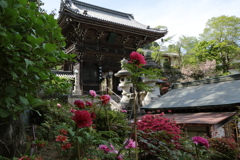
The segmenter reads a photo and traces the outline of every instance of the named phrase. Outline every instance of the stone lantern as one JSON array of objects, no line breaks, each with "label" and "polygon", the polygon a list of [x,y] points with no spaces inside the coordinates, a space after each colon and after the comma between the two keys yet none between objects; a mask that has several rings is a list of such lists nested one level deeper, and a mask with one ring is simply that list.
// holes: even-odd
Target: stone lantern
[{"label": "stone lantern", "polygon": [[130,98],[131,92],[130,94],[130,89],[132,86],[130,79],[131,75],[131,73],[124,67],[124,63],[128,63],[128,61],[124,58],[125,59],[121,60],[121,70],[114,74],[116,76],[114,77],[119,77],[119,81],[120,81],[118,88],[122,90],[122,97],[120,101],[121,107],[123,108],[127,108],[128,104],[129,105]]},{"label": "stone lantern", "polygon": [[[160,95],[160,94],[159,86],[156,85],[156,81],[157,83],[158,79],[150,79],[146,76],[148,75],[144,75],[142,78],[143,83],[147,84],[147,85],[152,87],[152,90],[148,92],[147,93],[142,102],[143,107],[144,106],[158,99],[159,99]],[[145,58],[146,62],[146,63],[147,64],[142,67],[148,69],[151,68],[159,68],[160,70],[160,66],[158,65],[152,60],[151,53],[152,52],[148,51],[144,53]]]}]

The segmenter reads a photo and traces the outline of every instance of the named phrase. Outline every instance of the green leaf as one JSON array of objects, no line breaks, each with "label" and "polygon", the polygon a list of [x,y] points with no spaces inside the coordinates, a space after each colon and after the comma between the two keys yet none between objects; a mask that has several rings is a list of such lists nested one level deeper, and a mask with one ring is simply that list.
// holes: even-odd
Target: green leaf
[{"label": "green leaf", "polygon": [[82,143],[82,138],[81,137],[77,137],[79,143]]},{"label": "green leaf", "polygon": [[5,91],[9,96],[10,97],[15,97],[16,96],[16,92],[15,88],[11,86],[7,86],[5,89]]},{"label": "green leaf", "polygon": [[38,72],[37,73],[41,71],[37,68],[35,67],[29,67],[29,71],[30,70],[34,72]]},{"label": "green leaf", "polygon": [[53,57],[46,57],[49,61],[53,62],[57,62],[55,58]]},{"label": "green leaf", "polygon": [[28,1],[26,0],[19,0],[19,3],[25,6],[26,5]]},{"label": "green leaf", "polygon": [[33,10],[37,9],[35,8],[37,7],[35,3],[31,2],[30,2],[29,6],[30,4],[30,9]]},{"label": "green leaf", "polygon": [[0,3],[0,7],[3,9],[7,7],[8,7],[8,3],[5,1],[1,0]]},{"label": "green leaf", "polygon": [[49,78],[49,76],[41,72],[40,71],[39,75],[43,81],[44,80],[45,80]]},{"label": "green leaf", "polygon": [[20,34],[16,34],[15,37],[15,42],[18,42],[22,40],[22,36]]},{"label": "green leaf", "polygon": [[35,64],[31,61],[27,59],[24,59],[26,63],[26,69],[27,69],[29,65],[32,65]]},{"label": "green leaf", "polygon": [[19,70],[21,70],[25,75],[29,74],[26,72],[28,71],[20,67]]},{"label": "green leaf", "polygon": [[34,104],[37,104],[42,103],[44,102],[40,99],[35,98],[34,100]]},{"label": "green leaf", "polygon": [[7,110],[5,110],[0,108],[0,117],[5,118],[11,114],[11,112]]},{"label": "green leaf", "polygon": [[36,37],[32,35],[28,35],[27,37],[27,41],[31,43],[31,44],[35,44],[36,42]]},{"label": "green leaf", "polygon": [[36,38],[36,43],[39,44],[43,42],[45,40],[42,38]]},{"label": "green leaf", "polygon": [[2,36],[7,37],[7,34],[3,31],[1,31],[0,34]]},{"label": "green leaf", "polygon": [[13,71],[10,71],[10,75],[11,74],[13,78],[18,78],[17,74]]},{"label": "green leaf", "polygon": [[45,43],[44,42],[43,47],[46,52],[51,52],[55,50],[56,50],[56,45],[54,44],[49,43]]},{"label": "green leaf", "polygon": [[25,105],[29,105],[29,102],[27,98],[20,96],[19,97],[21,102]]}]

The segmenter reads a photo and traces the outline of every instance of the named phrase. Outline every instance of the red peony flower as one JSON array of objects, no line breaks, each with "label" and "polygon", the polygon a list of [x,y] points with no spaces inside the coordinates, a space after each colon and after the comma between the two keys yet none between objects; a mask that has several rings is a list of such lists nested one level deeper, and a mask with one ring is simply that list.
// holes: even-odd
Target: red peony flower
[{"label": "red peony flower", "polygon": [[36,146],[43,147],[44,147],[46,143],[47,142],[40,142],[36,144],[38,145]]},{"label": "red peony flower", "polygon": [[67,136],[59,135],[60,136],[56,136],[56,141],[64,142],[67,141]]},{"label": "red peony flower", "polygon": [[83,109],[85,106],[83,101],[79,100],[75,100],[74,105],[78,105],[76,106]]},{"label": "red peony flower", "polygon": [[72,113],[74,113],[78,110],[74,109],[70,109],[71,114]]},{"label": "red peony flower", "polygon": [[145,65],[146,63],[145,59],[143,55],[137,52],[132,52],[130,55],[130,59],[129,63],[133,63],[137,65],[138,66],[141,64]]},{"label": "red peony flower", "polygon": [[66,135],[67,134],[67,130],[63,129],[62,128],[59,132],[62,134]]},{"label": "red peony flower", "polygon": [[27,156],[24,156],[18,159],[19,160],[29,160],[31,159]]},{"label": "red peony flower", "polygon": [[96,118],[96,116],[95,112],[92,112],[91,114],[91,118],[94,119]]},{"label": "red peony flower", "polygon": [[86,103],[86,106],[92,106],[92,102],[88,101],[84,102]]},{"label": "red peony flower", "polygon": [[92,120],[91,114],[87,111],[85,110],[78,110],[74,113],[76,114],[72,117],[72,120],[74,120],[79,128],[87,127],[91,125],[93,123]]},{"label": "red peony flower", "polygon": [[67,143],[65,144],[64,144],[61,146],[63,151],[64,150],[65,150],[71,147],[73,145],[71,143]]},{"label": "red peony flower", "polygon": [[102,104],[105,104],[109,103],[109,102],[111,98],[109,95],[104,95],[100,96],[100,98],[101,102],[102,100]]}]

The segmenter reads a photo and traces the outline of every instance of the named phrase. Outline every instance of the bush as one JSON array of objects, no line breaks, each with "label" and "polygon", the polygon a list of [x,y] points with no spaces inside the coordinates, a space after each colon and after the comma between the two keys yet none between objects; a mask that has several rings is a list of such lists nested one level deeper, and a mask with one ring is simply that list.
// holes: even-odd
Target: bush
[{"label": "bush", "polygon": [[[128,131],[129,125],[127,124],[126,115],[125,113],[122,113],[118,111],[110,111],[109,109],[108,114],[110,126],[110,130],[116,132],[118,136],[122,139],[122,140],[121,144],[124,141]],[[98,110],[96,113],[96,119],[94,120],[96,127],[97,130],[100,131],[105,131],[109,129],[107,129],[106,116],[104,110],[101,110],[98,114]]]},{"label": "bush", "polygon": [[179,145],[180,131],[180,126],[177,125],[176,122],[168,118],[164,117],[164,113],[160,113],[162,114],[156,114],[154,115],[148,114],[142,117],[140,121],[137,123],[137,127],[139,131],[138,138],[139,136],[139,148],[144,152],[143,157],[151,158],[155,158],[159,156],[161,156],[161,158],[165,156],[166,157],[173,156],[171,151],[176,149]]},{"label": "bush", "polygon": [[234,139],[228,138],[211,138],[209,139],[210,147],[211,148],[213,149],[218,153],[211,157],[212,160],[226,160],[237,159],[238,153],[240,152],[239,148],[238,143],[236,143]]}]

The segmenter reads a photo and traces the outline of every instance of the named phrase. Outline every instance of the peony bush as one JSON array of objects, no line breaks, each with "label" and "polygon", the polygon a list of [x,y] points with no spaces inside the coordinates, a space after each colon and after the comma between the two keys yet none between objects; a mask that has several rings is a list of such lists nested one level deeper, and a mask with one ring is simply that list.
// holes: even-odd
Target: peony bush
[{"label": "peony bush", "polygon": [[237,156],[238,158],[240,152],[239,145],[234,139],[230,138],[210,138],[209,140],[210,148],[214,150],[215,152],[215,154],[210,158],[213,160],[226,160],[237,159]]},{"label": "peony bush", "polygon": [[174,150],[176,150],[179,146],[180,145],[179,140],[181,138],[180,133],[180,126],[177,125],[175,121],[168,118],[164,117],[164,113],[160,113],[162,114],[148,114],[143,116],[137,123],[139,142],[139,147],[141,150],[141,158],[150,158],[157,159],[161,157],[162,158],[173,157],[174,155],[173,149]]}]

